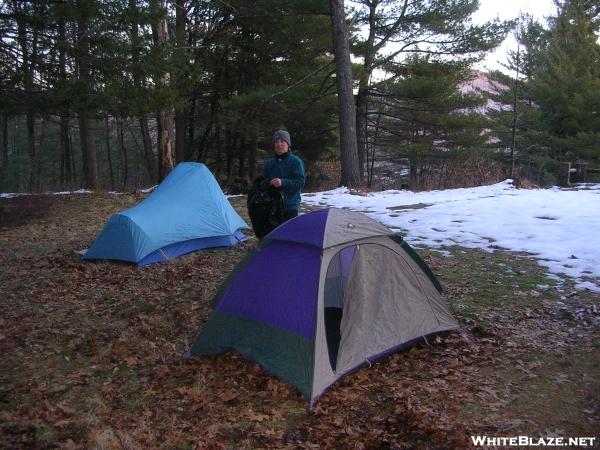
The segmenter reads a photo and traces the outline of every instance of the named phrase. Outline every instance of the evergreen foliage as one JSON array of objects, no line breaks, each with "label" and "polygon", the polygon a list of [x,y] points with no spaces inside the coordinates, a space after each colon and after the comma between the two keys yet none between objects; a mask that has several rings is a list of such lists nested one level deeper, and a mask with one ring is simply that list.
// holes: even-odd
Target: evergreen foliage
[{"label": "evergreen foliage", "polygon": [[[510,26],[509,22],[494,21],[479,25],[473,24],[471,18],[478,8],[478,0],[429,0],[416,2],[383,0],[356,0],[356,21],[368,29],[366,38],[357,42],[355,48],[356,53],[363,61],[360,73],[357,100],[357,132],[362,165],[365,158],[368,143],[377,132],[368,125],[372,120],[372,111],[368,104],[379,95],[379,84],[372,81],[373,76],[385,70],[387,76],[392,75],[391,81],[400,84],[407,83],[403,79],[405,71],[411,73],[410,85],[417,82],[419,75],[409,66],[414,66],[414,57],[418,57],[418,65],[422,71],[425,64],[432,64],[431,71],[437,71],[441,65],[446,64],[445,69],[454,71],[454,75],[461,75],[464,83],[470,74],[463,69],[481,58],[484,53],[494,48],[502,41]],[[428,75],[424,74],[422,98],[424,105],[428,103],[427,95]],[[401,89],[395,101],[414,104],[415,98],[402,98]],[[434,87],[431,100],[434,104],[440,93]],[[423,140],[422,145],[432,149]],[[441,84],[446,88],[445,79]]]},{"label": "evergreen foliage", "polygon": [[[329,1],[323,0],[276,1],[272,0],[214,2],[201,0],[8,0],[0,3],[0,141],[1,145],[0,188],[4,191],[37,191],[87,187],[105,189],[132,189],[157,183],[168,167],[168,158],[206,162],[224,187],[250,181],[271,151],[272,130],[285,125],[293,136],[293,149],[307,162],[309,180],[313,161],[339,158],[338,106]],[[419,2],[380,0],[358,0],[350,3],[351,49],[361,59],[353,65],[360,166],[371,170],[376,159],[388,154],[408,157],[415,161],[448,160],[466,161],[474,154],[487,157],[487,150],[497,159],[510,164],[507,149],[513,149],[517,167],[534,167],[542,173],[551,173],[558,161],[585,161],[597,166],[600,162],[600,86],[599,9],[591,0],[561,0],[548,27],[523,19],[518,29],[519,57],[513,53],[506,73],[492,75],[498,84],[508,87],[490,95],[502,108],[482,115],[482,98],[460,90],[472,75],[471,65],[499,43],[511,24],[497,21],[475,26],[470,20],[478,5],[476,0],[430,0]]]},{"label": "evergreen foliage", "polygon": [[558,160],[589,160],[600,161],[600,69],[600,45],[599,41],[600,21],[600,11],[595,3],[583,0],[569,0],[559,4],[558,16],[552,20],[547,39],[547,49],[541,55],[533,74],[531,90],[541,113],[541,122],[544,130],[550,137],[551,156]]},{"label": "evergreen foliage", "polygon": [[[598,111],[600,107],[600,76],[599,9],[591,2],[576,0],[568,0],[557,4],[557,15],[551,18],[547,30],[529,17],[522,18],[516,33],[520,51],[510,53],[505,67],[510,76],[498,71],[491,76],[503,88],[489,96],[497,103],[503,105],[501,109],[488,114],[494,135],[499,139],[495,144],[499,150],[514,148],[517,165],[521,167],[522,174],[543,184],[556,182],[555,175],[559,161],[585,161],[593,166],[600,164],[600,132]],[[506,158],[506,151],[499,153],[500,159]],[[515,120],[514,142],[512,135],[513,120]]]}]

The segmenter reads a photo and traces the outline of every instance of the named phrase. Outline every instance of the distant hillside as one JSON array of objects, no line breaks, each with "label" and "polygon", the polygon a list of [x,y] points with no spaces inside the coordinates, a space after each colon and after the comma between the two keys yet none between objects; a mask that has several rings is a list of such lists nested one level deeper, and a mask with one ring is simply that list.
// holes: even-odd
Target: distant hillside
[{"label": "distant hillside", "polygon": [[[488,94],[498,94],[511,88],[506,85],[493,80],[485,73],[477,71],[473,73],[473,78],[467,82],[463,83],[459,88],[461,93],[479,93],[483,95]],[[473,110],[484,115],[490,110],[500,111],[503,110],[510,110],[511,106],[488,99],[485,105],[478,107]]]}]

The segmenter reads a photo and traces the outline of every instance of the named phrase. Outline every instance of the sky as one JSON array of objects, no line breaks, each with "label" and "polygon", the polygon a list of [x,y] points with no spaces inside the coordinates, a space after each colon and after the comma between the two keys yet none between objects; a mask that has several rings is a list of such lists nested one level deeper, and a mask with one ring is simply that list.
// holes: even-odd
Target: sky
[{"label": "sky", "polygon": [[[544,25],[547,24],[545,18],[556,14],[556,8],[552,0],[479,0],[480,8],[472,17],[474,24],[482,24],[493,19],[498,18],[502,20],[507,20],[516,19],[521,13],[527,13]],[[506,71],[501,64],[507,62],[507,54],[509,50],[516,50],[517,46],[512,32],[497,49],[489,53],[485,59],[474,66],[477,70],[486,71],[499,70]],[[374,75],[374,80],[386,79],[385,73],[377,70]],[[393,50],[397,47],[393,44],[388,48]],[[353,58],[354,63],[361,60]]]},{"label": "sky", "polygon": [[[474,23],[482,23],[497,18],[504,20],[512,19],[518,17],[521,12],[529,14],[542,23],[546,24],[545,18],[555,14],[556,9],[552,0],[531,0],[527,1],[519,0],[480,0],[480,9],[474,14],[473,19]],[[508,50],[516,50],[516,43],[514,36],[510,35],[501,46],[491,53],[488,56],[482,63],[478,64],[477,68],[481,70],[492,70],[501,69],[499,62],[505,63]]]},{"label": "sky", "polygon": [[575,279],[577,288],[600,292],[600,184],[588,185],[578,190],[554,188],[546,189],[515,189],[509,180],[495,185],[481,187],[416,193],[409,191],[384,191],[363,196],[350,194],[346,188],[317,193],[303,194],[302,202],[322,207],[330,206],[350,209],[368,214],[372,218],[401,233],[411,246],[437,249],[447,256],[451,254],[442,248],[453,245],[492,252],[500,248],[514,252],[527,252],[538,264],[546,269],[549,277],[559,280],[561,276],[567,275]]}]

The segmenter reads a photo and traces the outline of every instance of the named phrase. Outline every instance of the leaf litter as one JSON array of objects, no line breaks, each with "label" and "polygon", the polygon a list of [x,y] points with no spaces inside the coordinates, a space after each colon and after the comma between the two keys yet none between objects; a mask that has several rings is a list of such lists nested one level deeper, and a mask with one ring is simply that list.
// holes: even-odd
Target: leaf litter
[{"label": "leaf litter", "polygon": [[[458,248],[448,248],[451,258],[424,249],[421,253],[440,279],[462,325],[462,331],[439,336],[407,351],[396,353],[342,379],[326,392],[311,411],[296,389],[267,374],[260,366],[233,353],[184,361],[181,357],[210,313],[210,301],[225,277],[257,242],[253,237],[237,248],[197,252],[166,263],[143,268],[112,262],[83,263],[74,251],[88,247],[111,214],[135,204],[142,196],[96,194],[37,200],[27,197],[11,199],[0,223],[0,278],[4,299],[0,323],[0,441],[5,448],[330,448],[469,448],[471,434],[546,436],[558,429],[570,436],[593,436],[600,425],[598,395],[600,378],[598,294],[574,290],[549,280],[535,264],[499,251],[492,254]],[[234,207],[247,219],[242,199],[233,198]],[[47,206],[43,212],[35,211],[35,204]]]}]

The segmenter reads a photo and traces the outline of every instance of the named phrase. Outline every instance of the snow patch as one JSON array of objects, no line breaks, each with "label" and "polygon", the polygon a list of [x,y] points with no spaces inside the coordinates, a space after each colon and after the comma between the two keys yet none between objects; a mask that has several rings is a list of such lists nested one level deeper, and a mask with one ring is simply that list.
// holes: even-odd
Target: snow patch
[{"label": "snow patch", "polygon": [[343,187],[328,191],[303,196],[303,203],[319,206],[330,206],[364,212],[390,228],[402,230],[407,242],[435,248],[456,245],[468,248],[475,248],[490,252],[500,249],[528,254],[551,274],[572,277],[577,281],[580,289],[600,290],[600,282],[595,283],[589,279],[600,278],[600,239],[597,232],[600,228],[600,184],[587,184],[575,189],[564,189],[557,187],[546,189],[515,189],[510,179],[494,185],[441,191],[417,192],[392,190],[360,196],[352,195],[348,189]]}]

